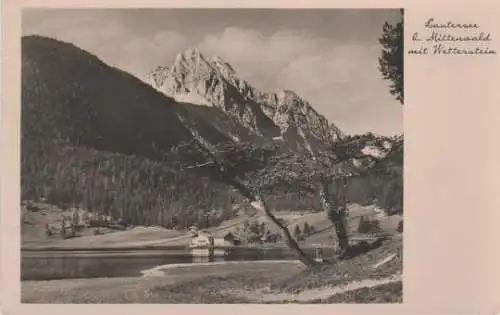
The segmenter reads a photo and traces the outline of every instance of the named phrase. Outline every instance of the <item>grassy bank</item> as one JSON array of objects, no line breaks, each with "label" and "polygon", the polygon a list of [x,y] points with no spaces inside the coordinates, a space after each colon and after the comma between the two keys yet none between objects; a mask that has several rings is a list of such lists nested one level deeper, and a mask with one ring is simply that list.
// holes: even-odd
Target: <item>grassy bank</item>
[{"label": "grassy bank", "polygon": [[351,291],[335,295],[325,300],[313,300],[309,303],[403,303],[403,287],[402,280],[394,283],[386,284],[369,288],[364,288]]},{"label": "grassy bank", "polygon": [[[277,283],[272,288],[279,291],[290,292],[299,292],[308,289],[334,285],[343,285],[355,281],[363,280],[368,278],[373,279],[379,279],[402,273],[402,238],[395,238],[384,242],[380,246],[373,248],[367,247],[363,249],[354,257],[346,260],[326,264],[318,270],[305,270],[298,274]],[[376,264],[393,254],[397,254],[394,258],[379,266]]]}]

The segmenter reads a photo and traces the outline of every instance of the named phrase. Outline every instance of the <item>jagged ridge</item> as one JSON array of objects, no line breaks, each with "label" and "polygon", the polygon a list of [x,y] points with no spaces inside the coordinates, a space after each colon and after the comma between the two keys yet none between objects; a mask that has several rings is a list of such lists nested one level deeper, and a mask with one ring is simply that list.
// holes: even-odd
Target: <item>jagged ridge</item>
[{"label": "jagged ridge", "polygon": [[[177,55],[171,67],[160,66],[148,74],[148,81],[155,88],[163,93],[180,101],[188,101],[200,105],[213,106],[220,110],[255,134],[275,140],[282,140],[295,150],[301,150],[303,137],[307,137],[308,141],[318,147],[323,145],[328,146],[343,137],[343,133],[334,124],[330,124],[326,118],[313,109],[310,104],[294,92],[287,90],[280,90],[275,93],[267,93],[255,88],[246,81],[239,78],[231,65],[218,56],[207,58],[196,48],[189,48],[184,52]],[[304,132],[299,134],[297,127],[301,128]]]}]

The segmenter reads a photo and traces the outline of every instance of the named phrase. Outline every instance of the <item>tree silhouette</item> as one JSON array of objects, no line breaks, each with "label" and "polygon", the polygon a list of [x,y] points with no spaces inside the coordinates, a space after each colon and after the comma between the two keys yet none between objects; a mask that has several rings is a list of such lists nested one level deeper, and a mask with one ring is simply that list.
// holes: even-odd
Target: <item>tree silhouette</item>
[{"label": "tree silhouette", "polygon": [[[219,180],[230,186],[248,200],[257,211],[265,214],[282,232],[290,249],[297,253],[301,262],[305,265],[310,268],[317,266],[317,263],[302,250],[292,236],[290,232],[276,217],[268,206],[263,194],[262,190],[268,187],[272,187],[277,185],[276,178],[281,178],[277,168],[272,166],[270,171],[266,166],[270,162],[277,151],[275,147],[269,148],[258,147],[252,144],[244,143],[216,146],[212,145],[207,141],[195,130],[191,129],[193,139],[193,143],[197,149],[201,151],[205,158],[203,163],[187,167],[187,168],[196,170]],[[249,173],[254,173],[264,169],[268,169],[266,173],[272,176],[256,176],[260,179],[255,183],[249,183],[245,180]],[[192,151],[188,147],[187,155]],[[283,161],[279,158],[273,161]]]},{"label": "tree silhouette", "polygon": [[309,235],[310,231],[310,227],[308,222],[307,221],[304,223],[303,230],[304,235],[307,235],[305,236]]},{"label": "tree silhouette", "polygon": [[396,100],[397,100],[404,104],[404,64],[403,60],[404,54],[404,10],[400,9],[402,20],[393,25],[387,22],[384,23],[382,30],[383,34],[379,37],[379,41],[382,46],[382,50],[381,55],[378,60],[379,62],[379,69],[384,79],[391,81],[389,88],[390,93],[395,96]]},{"label": "tree silhouette", "polygon": [[296,224],[294,231],[294,236],[296,239],[300,238],[301,234],[302,234],[302,232],[299,226],[297,225]]}]

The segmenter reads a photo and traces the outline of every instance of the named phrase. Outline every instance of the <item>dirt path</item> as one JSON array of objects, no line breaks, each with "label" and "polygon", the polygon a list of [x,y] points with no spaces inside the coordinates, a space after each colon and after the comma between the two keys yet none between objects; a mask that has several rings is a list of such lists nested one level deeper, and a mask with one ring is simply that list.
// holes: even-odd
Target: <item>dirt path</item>
[{"label": "dirt path", "polygon": [[387,263],[396,257],[398,255],[395,253],[393,253],[382,260],[371,266],[375,269],[378,268],[383,265]]},{"label": "dirt path", "polygon": [[318,299],[326,299],[335,295],[363,288],[369,288],[386,284],[402,281],[401,275],[394,275],[390,277],[379,279],[367,279],[359,281],[354,281],[345,285],[333,287],[325,287],[313,289],[308,289],[295,294],[294,293],[280,292],[271,292],[268,290],[264,289],[256,291],[239,290],[227,290],[224,294],[245,298],[257,303],[268,302],[282,302],[289,301],[306,302]]}]

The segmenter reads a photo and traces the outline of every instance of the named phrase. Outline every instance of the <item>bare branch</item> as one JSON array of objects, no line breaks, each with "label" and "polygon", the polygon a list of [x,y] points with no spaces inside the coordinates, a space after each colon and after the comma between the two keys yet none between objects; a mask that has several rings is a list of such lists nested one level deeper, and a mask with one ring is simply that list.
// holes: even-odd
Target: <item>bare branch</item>
[{"label": "bare branch", "polygon": [[210,161],[211,162],[205,162],[207,163],[199,164],[185,167],[188,169],[198,168],[203,167],[209,165],[215,165],[215,163]]}]

